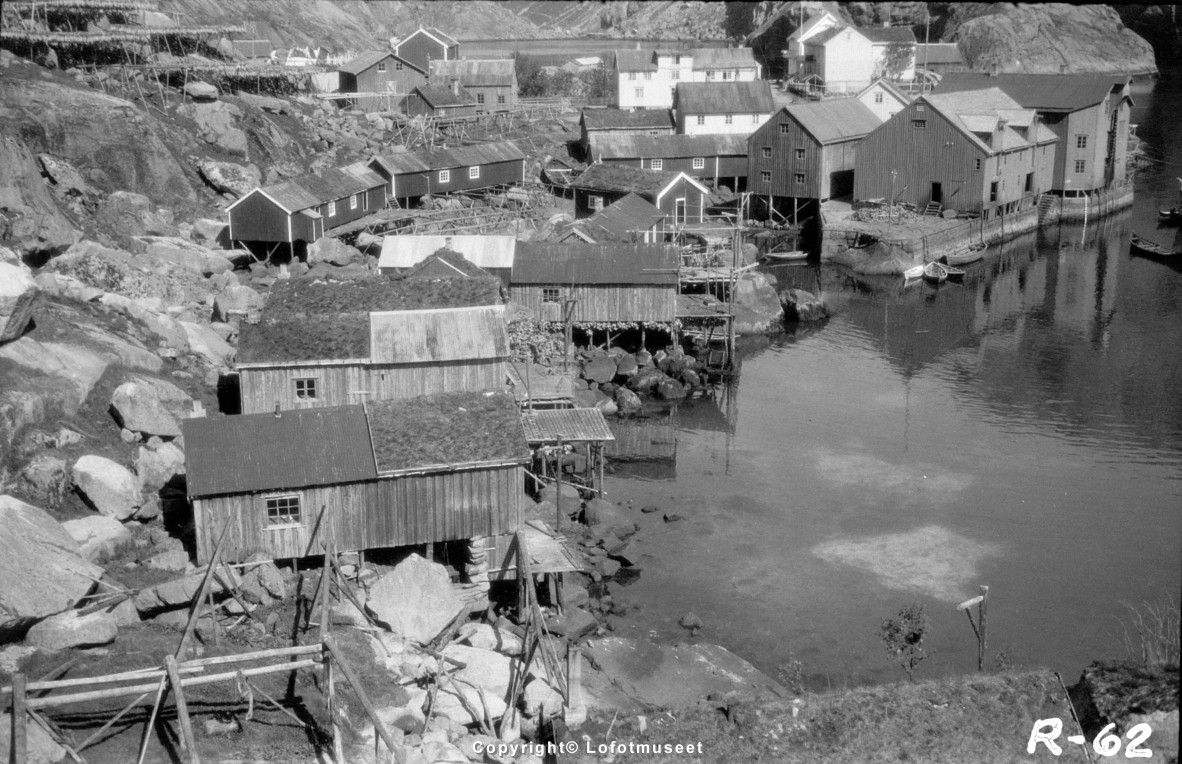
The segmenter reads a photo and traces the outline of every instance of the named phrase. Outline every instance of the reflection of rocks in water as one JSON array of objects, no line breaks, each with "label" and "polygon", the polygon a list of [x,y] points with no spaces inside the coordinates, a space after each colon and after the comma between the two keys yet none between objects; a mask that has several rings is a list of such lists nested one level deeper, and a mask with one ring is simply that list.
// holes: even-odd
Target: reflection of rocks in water
[{"label": "reflection of rocks in water", "polygon": [[905,533],[889,534],[857,540],[836,540],[813,547],[813,554],[829,562],[847,565],[874,574],[881,585],[889,588],[916,592],[954,603],[965,599],[969,590],[978,583],[978,568],[981,560],[1000,553],[997,546],[972,540],[940,526],[929,525]]}]

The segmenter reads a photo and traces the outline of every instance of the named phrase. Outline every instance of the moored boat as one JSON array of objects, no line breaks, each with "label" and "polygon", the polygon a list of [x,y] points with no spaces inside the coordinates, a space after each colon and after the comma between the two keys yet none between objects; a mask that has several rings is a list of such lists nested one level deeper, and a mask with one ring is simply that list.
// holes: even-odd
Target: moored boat
[{"label": "moored boat", "polygon": [[1182,208],[1176,207],[1168,209],[1160,209],[1158,214],[1159,218],[1159,223],[1172,223],[1174,224],[1182,222]]},{"label": "moored boat", "polygon": [[771,252],[762,253],[757,258],[762,262],[771,264],[804,260],[808,258],[808,252],[804,250],[792,250],[794,251]]},{"label": "moored boat", "polygon": [[983,242],[978,242],[957,251],[947,256],[946,259],[948,265],[957,266],[965,265],[980,260],[983,256],[988,246]]},{"label": "moored boat", "polygon": [[923,265],[917,265],[903,271],[904,279],[909,281],[923,278],[925,266]]},{"label": "moored boat", "polygon": [[[933,261],[926,264],[923,268],[922,277],[930,283],[939,284],[947,280],[948,276],[948,267],[941,263]],[[962,276],[964,271],[961,271]]]},{"label": "moored boat", "polygon": [[963,281],[965,274],[964,270],[954,266],[945,265],[946,277],[948,281],[957,282]]},{"label": "moored boat", "polygon": [[1134,233],[1131,238],[1130,247],[1131,253],[1150,258],[1158,259],[1173,258],[1182,255],[1182,250],[1176,249],[1170,249],[1153,241],[1140,236]]}]

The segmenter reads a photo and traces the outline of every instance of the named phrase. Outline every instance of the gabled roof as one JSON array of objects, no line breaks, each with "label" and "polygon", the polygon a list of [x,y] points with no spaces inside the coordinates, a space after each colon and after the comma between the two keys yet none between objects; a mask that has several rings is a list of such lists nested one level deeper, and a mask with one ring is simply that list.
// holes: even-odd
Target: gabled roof
[{"label": "gabled roof", "polygon": [[377,364],[434,364],[455,361],[468,361],[507,358],[509,351],[504,304],[370,313],[370,361]]},{"label": "gabled roof", "polygon": [[902,26],[893,27],[872,26],[868,27],[856,27],[855,31],[875,44],[906,43],[916,44],[916,38],[910,27]]},{"label": "gabled roof", "polygon": [[695,179],[683,172],[678,172],[658,193],[655,202],[659,204],[662,197],[671,189],[682,183],[690,185],[696,188],[702,195],[710,195],[710,190],[705,186]]},{"label": "gabled roof", "polygon": [[900,104],[905,105],[911,101],[910,97],[902,92],[901,90],[888,80],[881,78],[873,82],[857,94],[856,98],[860,99],[865,94],[876,89],[880,89],[894,97]]},{"label": "gabled roof", "polygon": [[647,231],[666,217],[665,213],[648,201],[634,193],[630,193],[577,224],[589,236],[597,243],[624,242],[632,241],[638,232]]},{"label": "gabled roof", "polygon": [[680,114],[732,114],[765,113],[769,114],[775,110],[770,84],[764,80],[753,81],[732,81],[691,83],[679,82],[676,88],[675,107]]},{"label": "gabled roof", "polygon": [[[990,154],[1032,145],[1054,142],[1056,137],[1045,125],[1034,123],[1036,128],[1034,136],[1023,136],[1008,125],[1002,129],[998,138],[994,140],[994,131],[1002,119],[1015,119],[1023,110],[1014,99],[995,87],[990,89],[947,93],[933,93],[916,99],[931,106],[982,150]],[[979,134],[987,131],[989,127],[989,140],[983,140]],[[1025,118],[1025,124],[1032,124],[1031,118]]]},{"label": "gabled roof", "polygon": [[632,111],[610,108],[583,108],[581,118],[586,130],[605,130],[617,128],[673,128],[674,124],[670,111],[666,109],[639,109]]},{"label": "gabled roof", "polygon": [[388,236],[384,238],[378,264],[380,269],[398,269],[411,268],[432,254],[444,248],[457,252],[470,262],[483,269],[512,269],[517,244],[516,237],[509,235],[453,235],[416,235]]},{"label": "gabled roof", "polygon": [[654,52],[650,50],[615,50],[613,54],[615,62],[614,68],[621,72],[658,71]]},{"label": "gabled roof", "polygon": [[819,33],[808,38],[804,42],[806,46],[811,45],[823,45],[851,27],[843,26],[837,26]]},{"label": "gabled roof", "polygon": [[414,92],[418,94],[423,101],[433,108],[455,107],[473,105],[477,103],[476,98],[465,89],[461,87],[457,95],[450,87],[422,85],[416,87]]},{"label": "gabled roof", "polygon": [[594,244],[563,242],[520,242],[512,278],[512,284],[640,284],[677,286],[678,249],[674,246],[661,244]]},{"label": "gabled roof", "polygon": [[471,262],[458,252],[444,247],[433,253],[413,267],[402,276],[406,279],[474,278],[492,278],[491,274]]},{"label": "gabled roof", "polygon": [[881,124],[882,120],[857,98],[836,99],[796,103],[791,104],[781,109],[797,122],[822,145],[861,138],[873,131]]},{"label": "gabled roof", "polygon": [[358,405],[282,411],[278,416],[272,413],[190,418],[181,421],[185,444],[188,494],[193,497],[285,489],[373,480],[377,475],[364,408]]},{"label": "gabled roof", "polygon": [[752,49],[748,47],[740,47],[738,48],[695,48],[691,52],[693,59],[692,69],[696,70],[741,68],[756,68],[757,66]]},{"label": "gabled roof", "polygon": [[670,181],[676,177],[676,173],[656,170],[649,170],[620,165],[593,164],[571,182],[571,188],[612,193],[623,193],[634,192],[652,200]]},{"label": "gabled roof", "polygon": [[1128,75],[1082,74],[1006,74],[992,75],[968,72],[952,72],[944,75],[934,93],[941,94],[999,88],[1016,101],[1021,107],[1040,110],[1070,112],[1090,107],[1103,101],[1115,87],[1126,85],[1130,79]]},{"label": "gabled roof", "polygon": [[482,165],[510,161],[524,161],[526,157],[514,142],[504,142],[476,144],[467,146],[414,152],[395,153],[374,157],[391,175],[406,174],[458,167]]},{"label": "gabled roof", "polygon": [[451,47],[459,44],[455,39],[433,27],[427,28],[420,26],[419,28],[397,42],[393,46],[396,50],[403,44],[417,35],[422,34],[432,38],[445,47]]},{"label": "gabled roof", "polygon": [[[800,26],[790,34],[788,38],[789,42],[797,41],[803,38],[807,43],[813,35],[813,29],[828,17],[839,27],[843,26],[839,15],[832,13],[829,10],[823,9],[812,15]],[[781,15],[786,12],[791,11],[781,11]]]},{"label": "gabled roof", "polygon": [[413,399],[370,402],[366,406],[377,472],[383,476],[428,471],[438,471],[485,464],[523,463],[529,460],[530,454],[522,426],[520,410],[512,394],[504,392],[478,392],[426,396]]},{"label": "gabled roof", "polygon": [[[509,86],[516,87],[517,81],[515,63],[512,59],[489,60],[460,59],[456,60],[431,60],[429,65],[431,81],[458,78],[462,85],[469,87]],[[446,84],[444,81],[436,84]]]},{"label": "gabled roof", "polygon": [[370,68],[383,60],[390,58],[395,58],[395,55],[386,49],[385,51],[375,51],[363,53],[356,57],[342,64],[338,67],[338,71],[344,72],[355,75],[360,73]]},{"label": "gabled roof", "polygon": [[385,185],[385,181],[363,163],[359,162],[342,167],[325,169],[320,175],[310,174],[279,183],[257,188],[245,194],[226,208],[231,209],[256,192],[264,195],[286,212],[291,214],[357,193],[361,193]]},{"label": "gabled roof", "polygon": [[591,154],[597,159],[687,158],[722,156],[747,156],[747,136],[736,134],[704,135],[671,135],[653,136],[633,134],[619,135],[601,135],[590,137]]},{"label": "gabled roof", "polygon": [[934,65],[955,64],[965,64],[964,57],[957,43],[917,43],[915,51],[916,66],[921,66],[925,63]]}]

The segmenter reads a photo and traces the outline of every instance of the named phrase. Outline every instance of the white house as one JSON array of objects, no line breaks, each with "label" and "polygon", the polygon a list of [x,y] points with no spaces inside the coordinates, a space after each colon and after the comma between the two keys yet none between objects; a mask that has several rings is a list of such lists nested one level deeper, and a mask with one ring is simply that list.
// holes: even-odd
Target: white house
[{"label": "white house", "polygon": [[755,60],[752,49],[745,48],[699,48],[687,51],[653,50],[616,50],[612,57],[612,67],[616,81],[616,106],[622,110],[643,109],[669,109],[673,104],[676,87],[682,82],[722,82],[759,80],[762,68]]},{"label": "white house", "polygon": [[752,49],[747,47],[740,48],[701,48],[692,50],[692,82],[703,82],[750,81],[760,79],[761,67],[756,61]]},{"label": "white house", "polygon": [[775,106],[769,82],[762,80],[757,81],[684,83],[678,85],[674,104],[678,135],[719,134],[749,135],[767,120],[775,110]]},{"label": "white house", "polygon": [[812,16],[789,36],[785,52],[787,61],[787,74],[789,78],[803,79],[800,72],[806,57],[806,50],[805,43],[814,37],[833,28],[845,25],[836,15],[824,10]]},{"label": "white house", "polygon": [[831,93],[858,92],[879,77],[909,81],[915,76],[915,36],[909,27],[868,27],[858,28],[847,26],[831,28],[812,37],[804,43],[804,58],[796,78],[802,81],[814,76],[820,79],[825,91]]},{"label": "white house", "polygon": [[904,108],[911,100],[906,94],[885,79],[879,78],[857,94],[856,98],[860,101],[876,115],[882,123],[888,120],[891,116]]}]

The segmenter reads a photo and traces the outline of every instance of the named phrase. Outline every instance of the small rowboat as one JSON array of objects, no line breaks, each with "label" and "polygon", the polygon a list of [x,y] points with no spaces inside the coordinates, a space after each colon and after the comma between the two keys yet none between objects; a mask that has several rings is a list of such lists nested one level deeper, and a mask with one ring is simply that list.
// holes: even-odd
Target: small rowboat
[{"label": "small rowboat", "polygon": [[1182,222],[1182,208],[1176,207],[1168,209],[1160,209],[1158,214],[1159,216],[1159,223],[1177,223]]},{"label": "small rowboat", "polygon": [[949,282],[962,282],[965,276],[965,271],[957,267],[953,266],[945,265],[946,277]]},{"label": "small rowboat", "polygon": [[923,277],[925,265],[917,265],[903,271],[904,280],[909,281],[919,279]]},{"label": "small rowboat", "polygon": [[1169,249],[1157,243],[1135,234],[1131,236],[1131,242],[1130,249],[1131,253],[1154,259],[1160,259],[1173,258],[1182,255],[1182,250],[1174,249]]},{"label": "small rowboat", "polygon": [[948,279],[948,267],[938,262],[933,261],[928,263],[924,266],[922,275],[924,280],[930,283],[938,284],[942,283]]},{"label": "small rowboat", "polygon": [[762,262],[768,264],[797,261],[808,259],[808,252],[803,250],[793,250],[795,251],[767,252],[760,255],[757,258]]},{"label": "small rowboat", "polygon": [[947,264],[955,266],[965,265],[979,260],[983,257],[987,247],[983,242],[973,244],[946,257]]}]

